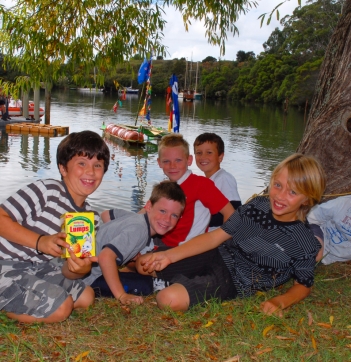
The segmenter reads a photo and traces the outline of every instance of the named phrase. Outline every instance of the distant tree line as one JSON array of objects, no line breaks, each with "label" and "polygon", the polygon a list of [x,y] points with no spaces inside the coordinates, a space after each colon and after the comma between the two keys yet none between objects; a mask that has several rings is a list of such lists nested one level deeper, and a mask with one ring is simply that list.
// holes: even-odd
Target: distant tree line
[{"label": "distant tree line", "polygon": [[[246,52],[242,50],[238,51],[235,60],[223,60],[208,56],[199,63],[198,91],[202,92],[207,98],[223,98],[235,101],[244,101],[283,104],[302,105],[311,101],[320,67],[324,57],[325,51],[340,14],[343,1],[327,0],[318,0],[314,2],[308,1],[306,6],[295,9],[292,15],[284,17],[281,21],[282,29],[276,28],[263,45],[264,51],[256,56],[253,51]],[[165,60],[161,54],[154,57],[152,72],[152,90],[154,94],[164,94],[173,73],[178,76],[180,89],[185,86],[186,58]],[[129,86],[143,88],[137,82],[137,75],[143,57],[137,54],[127,64],[118,66],[113,71],[108,67],[100,66],[96,71],[104,76],[106,92],[116,92],[116,84],[125,87]],[[64,74],[55,82],[54,87],[91,86],[94,82],[94,73],[84,77],[76,77],[83,70],[76,66],[74,71],[66,64]],[[10,66],[0,76],[12,80],[16,75],[11,70]],[[73,79],[81,79],[81,84],[74,84]]]}]

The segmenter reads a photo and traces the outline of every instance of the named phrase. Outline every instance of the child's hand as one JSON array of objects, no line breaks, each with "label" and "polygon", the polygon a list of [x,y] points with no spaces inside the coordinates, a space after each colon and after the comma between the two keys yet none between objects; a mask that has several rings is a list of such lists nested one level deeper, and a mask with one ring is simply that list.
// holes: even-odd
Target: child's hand
[{"label": "child's hand", "polygon": [[137,259],[137,269],[138,271],[139,267],[145,272],[151,273],[155,271],[160,271],[162,270],[170,264],[171,264],[171,261],[167,255],[167,252],[156,252],[154,253],[148,253],[141,256]]},{"label": "child's hand", "polygon": [[85,274],[89,273],[92,267],[92,263],[98,261],[98,258],[96,257],[78,258],[70,248],[67,249],[70,255],[70,258],[67,258],[67,266],[69,271],[77,274],[81,274],[85,275]]},{"label": "child's hand", "polygon": [[279,297],[280,296],[276,297],[261,303],[260,308],[263,313],[267,315],[273,315],[273,314],[279,317],[283,317],[283,313],[281,305],[279,299]]},{"label": "child's hand", "polygon": [[51,255],[55,257],[61,256],[62,252],[62,247],[69,248],[70,245],[65,241],[66,235],[66,233],[60,232],[59,233],[52,235],[45,235],[41,237],[37,245],[37,249],[43,253],[46,254]]},{"label": "child's hand", "polygon": [[142,304],[144,301],[142,297],[140,296],[133,295],[125,293],[124,293],[117,299],[124,305],[136,304],[138,305]]}]

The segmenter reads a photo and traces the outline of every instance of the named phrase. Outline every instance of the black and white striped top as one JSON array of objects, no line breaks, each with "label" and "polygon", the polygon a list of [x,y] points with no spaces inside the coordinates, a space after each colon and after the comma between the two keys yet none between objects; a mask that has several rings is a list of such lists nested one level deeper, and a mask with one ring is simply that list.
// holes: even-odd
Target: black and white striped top
[{"label": "black and white striped top", "polygon": [[[78,207],[74,202],[69,193],[63,181],[48,179],[40,180],[26,186],[7,199],[0,207],[4,209],[14,221],[16,221],[23,226],[39,234],[52,235],[61,231],[61,225],[60,216],[66,212],[77,212],[92,211],[90,205],[86,202],[83,208]],[[46,261],[54,258],[49,255],[38,255],[35,250],[9,241],[0,236],[0,260],[28,261],[37,262]],[[95,227],[98,227],[99,219],[99,215],[95,211]]]},{"label": "black and white striped top", "polygon": [[315,258],[321,246],[306,224],[300,221],[288,222],[281,222],[274,219],[270,206],[269,198],[264,197],[258,197],[242,206],[222,225],[222,229],[233,237],[219,247],[223,259],[231,274],[235,286],[240,296],[245,297],[251,295],[257,291],[269,290],[285,283],[292,278],[300,284],[310,288],[313,284],[314,278]]}]

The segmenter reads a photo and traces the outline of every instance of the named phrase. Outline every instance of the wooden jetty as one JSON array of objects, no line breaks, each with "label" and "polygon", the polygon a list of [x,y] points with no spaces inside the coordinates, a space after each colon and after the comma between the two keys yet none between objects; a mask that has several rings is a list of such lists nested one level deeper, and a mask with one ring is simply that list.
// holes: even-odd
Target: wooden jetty
[{"label": "wooden jetty", "polygon": [[27,134],[29,133],[35,135],[43,135],[55,137],[56,136],[66,135],[69,134],[69,126],[60,126],[48,125],[36,123],[11,123],[6,125],[6,133],[22,133]]}]

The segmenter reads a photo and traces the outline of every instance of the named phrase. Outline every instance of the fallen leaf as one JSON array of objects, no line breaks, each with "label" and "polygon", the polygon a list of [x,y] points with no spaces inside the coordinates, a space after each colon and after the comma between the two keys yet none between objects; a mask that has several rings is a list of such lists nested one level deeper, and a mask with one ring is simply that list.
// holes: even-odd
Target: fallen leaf
[{"label": "fallen leaf", "polygon": [[250,344],[245,342],[238,342],[235,344],[239,345],[250,346]]},{"label": "fallen leaf", "polygon": [[224,361],[225,362],[239,362],[240,360],[240,356],[238,355],[233,357],[232,357]]},{"label": "fallen leaf", "polygon": [[130,314],[131,313],[130,308],[124,305],[120,305],[120,308],[128,314]]},{"label": "fallen leaf", "polygon": [[315,339],[313,335],[311,335],[312,346],[314,350],[317,350],[317,344]]},{"label": "fallen leaf", "polygon": [[7,336],[11,341],[16,341],[18,340],[18,336],[12,333],[8,333]]},{"label": "fallen leaf", "polygon": [[332,327],[331,324],[325,323],[317,323],[318,326],[325,328],[331,328]]},{"label": "fallen leaf", "polygon": [[265,349],[258,351],[254,354],[259,355],[270,352],[271,350],[272,352],[272,348],[265,348]]},{"label": "fallen leaf", "polygon": [[251,327],[254,331],[256,328],[256,327],[255,323],[251,322],[250,321]]},{"label": "fallen leaf", "polygon": [[202,322],[200,321],[194,321],[190,323],[194,326],[192,327],[198,327],[202,326]]},{"label": "fallen leaf", "polygon": [[348,347],[346,348],[351,348],[351,344],[348,344],[344,346]]},{"label": "fallen leaf", "polygon": [[75,361],[80,361],[90,353],[90,351],[86,351],[78,355],[75,359]]},{"label": "fallen leaf", "polygon": [[331,325],[332,325],[334,320],[334,316],[330,316],[329,319]]},{"label": "fallen leaf", "polygon": [[303,317],[299,320],[298,325],[301,325],[303,323],[304,319],[304,317]]},{"label": "fallen leaf", "polygon": [[297,335],[299,335],[299,333],[295,330],[291,328],[288,326],[286,326],[286,327],[290,333]]},{"label": "fallen leaf", "polygon": [[213,323],[214,322],[210,321],[205,325],[203,326],[206,328],[210,327]]},{"label": "fallen leaf", "polygon": [[277,339],[282,340],[289,340],[294,341],[295,339],[295,338],[280,336],[276,336]]},{"label": "fallen leaf", "polygon": [[216,360],[218,359],[214,356],[208,353],[205,354],[212,360]]},{"label": "fallen leaf", "polygon": [[264,296],[265,294],[265,293],[261,291],[257,291],[256,294],[258,296]]},{"label": "fallen leaf", "polygon": [[197,334],[192,338],[195,340],[196,340],[200,337],[199,334]]},{"label": "fallen leaf", "polygon": [[317,353],[318,352],[314,351],[312,352],[311,352],[303,356],[304,357],[306,357],[306,359],[309,359],[313,356],[317,354]]},{"label": "fallen leaf", "polygon": [[308,325],[311,326],[313,322],[313,320],[312,313],[310,312],[306,313],[308,314]]},{"label": "fallen leaf", "polygon": [[228,315],[226,318],[226,322],[230,324],[232,324],[233,323],[233,319],[232,315]]},{"label": "fallen leaf", "polygon": [[267,333],[272,330],[275,326],[276,325],[271,325],[267,327],[263,330],[262,334],[264,338],[265,336],[266,338]]}]

